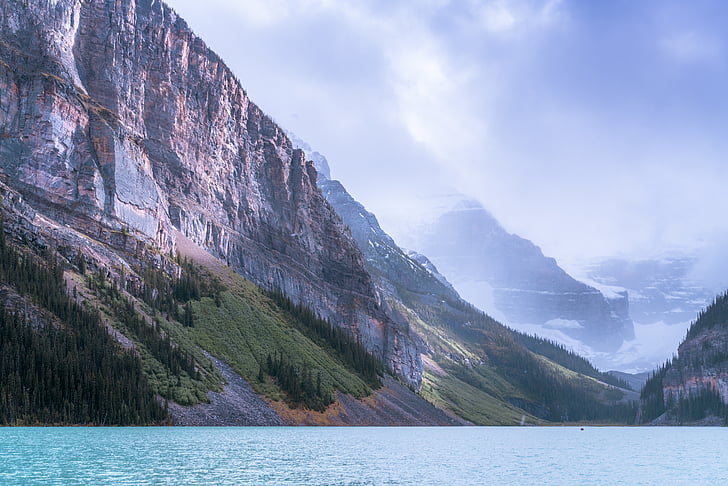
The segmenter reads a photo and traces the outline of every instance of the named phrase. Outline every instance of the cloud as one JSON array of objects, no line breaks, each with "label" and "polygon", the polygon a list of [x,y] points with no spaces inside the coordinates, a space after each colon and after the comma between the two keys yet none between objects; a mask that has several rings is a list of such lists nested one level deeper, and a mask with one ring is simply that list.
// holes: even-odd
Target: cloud
[{"label": "cloud", "polygon": [[694,245],[699,238],[711,238],[711,231],[728,233],[727,204],[720,195],[726,186],[724,126],[728,126],[728,99],[723,95],[728,76],[723,58],[727,33],[720,24],[728,8],[723,2],[699,2],[698,9],[671,0],[638,2],[583,2],[571,0],[391,1],[276,0],[224,1],[173,0],[169,2],[235,71],[254,102],[328,158],[333,174],[399,238],[412,220],[432,214],[438,203],[423,197],[446,185],[479,199],[511,231],[533,240],[558,261],[601,255],[656,252],[665,247]]},{"label": "cloud", "polygon": [[511,3],[505,0],[500,0],[496,1],[482,3],[478,5],[478,21],[484,26],[487,31],[496,33],[510,30],[516,25],[516,18]]},{"label": "cloud", "polygon": [[723,51],[722,46],[718,39],[705,33],[694,31],[687,31],[677,33],[664,37],[660,40],[659,45],[665,54],[676,61],[683,63],[714,63],[722,58]]}]

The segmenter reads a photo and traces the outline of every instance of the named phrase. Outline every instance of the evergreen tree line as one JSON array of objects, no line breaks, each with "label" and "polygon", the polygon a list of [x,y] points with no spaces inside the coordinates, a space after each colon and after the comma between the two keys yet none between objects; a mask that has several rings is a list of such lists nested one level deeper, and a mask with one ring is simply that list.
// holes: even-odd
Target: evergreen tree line
[{"label": "evergreen tree line", "polygon": [[344,329],[334,326],[327,320],[322,319],[310,309],[300,304],[295,304],[280,290],[266,292],[276,304],[280,308],[288,314],[296,327],[308,337],[318,344],[333,351],[345,366],[356,373],[370,386],[375,389],[381,387],[381,376],[385,372],[385,367],[382,361],[370,353],[363,344]]},{"label": "evergreen tree line", "polygon": [[[676,420],[678,423],[696,421],[709,416],[721,417],[728,424],[728,404],[724,403],[718,391],[709,382],[697,392],[680,393],[677,397],[670,395],[666,401],[664,395],[664,379],[668,371],[675,370],[682,372],[686,365],[685,359],[681,357],[667,361],[654,372],[647,381],[641,392],[641,422],[647,423],[667,413],[668,418]],[[700,368],[691,368],[699,373]],[[682,381],[682,375],[677,380]]]},{"label": "evergreen tree line", "polygon": [[625,381],[608,373],[602,372],[595,368],[587,359],[572,351],[567,349],[562,345],[554,341],[537,336],[536,334],[529,335],[514,330],[518,341],[525,347],[534,353],[539,354],[571,370],[599,380],[605,383],[628,390],[632,390],[631,386]]},{"label": "evergreen tree line", "polygon": [[[676,370],[680,373],[687,369],[700,373],[702,369],[728,361],[728,350],[713,346],[710,341],[706,341],[698,352],[684,356],[674,357],[663,364],[650,376],[641,392],[641,422],[650,422],[665,413],[681,422],[698,420],[709,415],[714,415],[728,419],[728,410],[717,391],[710,386],[697,393],[682,395],[665,402],[663,393],[665,376],[669,370]],[[715,298],[711,305],[699,313],[697,318],[687,332],[685,340],[694,339],[705,330],[728,325],[728,292],[724,292]]]},{"label": "evergreen tree line", "polygon": [[[457,328],[458,333],[463,339],[480,345],[493,366],[506,378],[519,388],[526,391],[532,406],[528,411],[541,418],[552,421],[610,421],[620,423],[633,423],[636,415],[637,403],[619,403],[599,396],[598,392],[582,381],[574,381],[555,368],[547,365],[532,352],[519,342],[519,338],[517,334],[501,325],[485,314],[473,311],[470,315],[469,325]],[[615,397],[622,394],[615,390]],[[528,406],[522,403],[517,406]]]},{"label": "evergreen tree line", "polygon": [[664,395],[664,378],[670,369],[681,365],[681,359],[673,359],[668,361],[657,369],[650,377],[643,388],[641,395],[641,423],[648,423],[666,413],[668,418],[675,420],[679,423],[696,421],[709,416],[714,416],[722,418],[728,424],[728,404],[724,403],[718,391],[709,382],[697,392],[693,391],[678,394],[678,396],[670,395],[666,401]]},{"label": "evergreen tree line", "polygon": [[139,360],[129,352],[123,351],[102,326],[98,311],[85,309],[68,296],[61,265],[53,255],[45,255],[47,262],[40,262],[28,254],[21,253],[7,241],[0,224],[0,279],[12,287],[26,299],[32,299],[35,305],[52,313],[62,322],[61,326],[33,321],[18,309],[10,310],[0,303],[0,424],[106,424],[125,425],[158,423],[166,420],[167,413],[158,402],[142,372]]},{"label": "evergreen tree line", "polygon": [[728,291],[726,291],[716,297],[712,303],[705,309],[700,312],[696,320],[691,326],[687,332],[686,339],[690,339],[695,337],[704,330],[719,326],[724,327],[728,326]]},{"label": "evergreen tree line", "polygon": [[641,422],[645,423],[653,420],[663,414],[666,410],[663,391],[664,378],[668,371],[672,365],[672,360],[668,360],[652,373],[642,388],[640,397],[641,403]]},{"label": "evergreen tree line", "polygon": [[725,424],[728,420],[728,406],[723,401],[718,391],[708,382],[706,387],[702,388],[696,392],[691,392],[682,395],[676,400],[670,396],[666,404],[666,408],[669,412],[669,414],[675,417],[679,423],[696,421],[709,416],[716,416],[722,418]]},{"label": "evergreen tree line", "polygon": [[[321,378],[321,371],[317,372],[315,382],[311,370],[306,365],[301,371],[289,361],[283,358],[282,354],[276,354],[272,356],[268,353],[265,365],[265,374],[275,378],[279,387],[285,391],[291,404],[302,405],[306,408],[322,412],[334,401],[333,393],[322,385]],[[261,374],[258,378],[262,381],[263,368],[261,366]]]},{"label": "evergreen tree line", "polygon": [[[474,328],[490,334],[503,335],[507,333],[512,333],[517,343],[534,353],[542,356],[571,370],[599,380],[605,383],[625,389],[632,390],[631,386],[625,381],[607,373],[602,372],[597,369],[585,358],[567,349],[562,345],[552,340],[542,338],[536,335],[530,335],[508,328],[470,304],[462,301],[448,301],[449,305],[467,316],[468,324],[455,327],[463,335],[467,335],[471,338],[478,338],[469,328]],[[463,321],[462,317],[456,321]]]},{"label": "evergreen tree line", "polygon": [[180,376],[183,370],[193,379],[200,380],[201,377],[193,357],[190,353],[184,351],[170,339],[168,334],[162,330],[155,319],[150,323],[136,311],[134,303],[120,292],[116,284],[107,282],[102,272],[98,272],[91,281],[103,301],[112,309],[115,320],[131,334],[135,341],[143,344],[153,357],[166,367],[173,376]]},{"label": "evergreen tree line", "polygon": [[[148,265],[142,273],[143,284],[139,287],[127,289],[132,295],[143,300],[147,305],[168,315],[184,325],[190,327],[194,325],[192,311],[189,302],[193,300],[199,300],[203,297],[209,297],[213,299],[217,306],[221,306],[220,293],[226,289],[216,278],[201,275],[200,269],[187,259],[177,255],[176,260],[180,267],[180,275],[174,279],[162,270]],[[183,303],[181,312],[179,303]]]},{"label": "evergreen tree line", "polygon": [[494,354],[496,366],[514,382],[519,384],[522,389],[528,390],[535,403],[543,404],[547,411],[542,418],[553,421],[612,421],[620,423],[633,423],[636,414],[637,403],[623,404],[616,401],[606,401],[598,396],[583,383],[575,382],[556,370],[536,359],[526,351],[512,350],[507,352]]}]

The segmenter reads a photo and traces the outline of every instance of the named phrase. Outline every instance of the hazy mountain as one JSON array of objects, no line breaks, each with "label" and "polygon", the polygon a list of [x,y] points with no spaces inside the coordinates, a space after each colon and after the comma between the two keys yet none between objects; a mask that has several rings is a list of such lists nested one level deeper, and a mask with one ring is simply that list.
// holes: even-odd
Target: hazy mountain
[{"label": "hazy mountain", "polygon": [[609,357],[608,366],[628,370],[650,370],[672,355],[679,342],[683,339],[687,329],[698,313],[710,303],[721,288],[710,288],[712,284],[704,280],[698,271],[699,257],[676,254],[669,256],[646,260],[615,258],[596,260],[581,266],[579,271],[584,281],[608,292],[628,292],[629,306],[635,329],[635,339],[624,343],[618,352]]},{"label": "hazy mountain", "polygon": [[[565,416],[598,419],[614,419],[621,413],[630,414],[628,409],[605,407],[604,400],[624,400],[625,391],[599,385],[595,380],[605,381],[616,385],[629,386],[609,375],[599,372],[583,358],[554,343],[514,332],[465,302],[426,256],[412,251],[404,252],[380,226],[376,217],[350,195],[340,182],[322,177],[318,180],[323,194],[347,225],[365,257],[366,265],[378,287],[383,305],[393,319],[409,327],[420,342],[424,365],[421,394],[440,406],[475,423],[517,423],[519,410],[540,419],[563,420]],[[575,407],[569,397],[579,395],[582,405]],[[558,371],[553,375],[549,367]]]},{"label": "hazy mountain", "polygon": [[573,278],[562,269],[553,258],[545,257],[539,248],[530,241],[507,232],[490,213],[477,202],[470,200],[461,200],[455,206],[441,214],[433,224],[422,226],[414,238],[416,249],[429,257],[466,300],[516,328],[532,331],[557,331],[602,352],[615,352],[625,340],[633,339],[633,326],[630,318],[627,292],[613,292],[608,295]]},{"label": "hazy mountain", "polygon": [[716,292],[707,288],[691,275],[696,261],[695,257],[678,256],[661,259],[633,260],[613,258],[594,262],[586,267],[585,273],[591,280],[599,284],[623,289],[628,292],[630,315],[635,323],[650,324],[661,322],[668,325],[683,325],[695,319],[697,313],[711,301]]}]

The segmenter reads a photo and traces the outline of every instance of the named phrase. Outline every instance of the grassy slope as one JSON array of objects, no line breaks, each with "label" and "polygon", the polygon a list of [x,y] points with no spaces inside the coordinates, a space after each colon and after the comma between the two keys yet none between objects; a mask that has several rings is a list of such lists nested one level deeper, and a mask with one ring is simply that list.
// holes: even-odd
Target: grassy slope
[{"label": "grassy slope", "polygon": [[[185,351],[191,353],[201,369],[201,379],[195,379],[184,372],[174,377],[140,342],[135,344],[150,382],[160,394],[183,404],[193,404],[206,400],[205,391],[221,389],[222,378],[202,349],[225,361],[252,385],[257,392],[272,400],[285,400],[285,395],[270,377],[259,381],[261,364],[265,363],[268,355],[282,355],[300,369],[307,368],[316,373],[321,372],[322,385],[333,393],[334,388],[356,397],[367,396],[372,391],[361,378],[295,328],[274,302],[257,287],[208,254],[188,242],[182,241],[179,251],[202,269],[202,278],[219,280],[225,288],[217,302],[207,297],[192,302],[195,326],[187,327],[154,311],[140,301],[126,294],[149,322],[156,321],[158,327]],[[508,342],[508,330],[499,325],[490,328],[474,340],[472,328],[453,326],[453,321],[462,320],[462,308],[455,311],[446,305],[439,309],[423,306],[414,295],[406,304],[395,301],[389,301],[425,338],[433,353],[431,357],[437,369],[429,367],[425,370],[421,395],[438,406],[477,424],[486,425],[509,425],[519,423],[524,415],[529,423],[543,422],[514,405],[526,402],[538,404],[538,399],[529,390],[514,384],[489,357],[493,351],[507,352],[507,346],[493,343]],[[603,396],[604,400],[617,400],[600,384],[537,355],[532,355],[552,371],[583,388],[586,393]],[[107,322],[129,337],[129,331],[115,319],[108,297],[99,296],[98,290],[94,303],[106,312]],[[86,296],[93,295],[85,286],[80,276],[71,272],[68,276]]]},{"label": "grassy slope", "polygon": [[[316,377],[320,370],[322,389],[331,391],[338,390],[358,398],[369,395],[372,390],[358,375],[295,328],[290,319],[262,290],[209,255],[194,248],[188,241],[186,251],[180,252],[198,265],[202,279],[216,279],[224,285],[218,303],[208,297],[191,301],[195,325],[187,328],[166,314],[155,310],[142,301],[88,270],[83,276],[75,269],[65,271],[65,277],[70,289],[75,288],[79,299],[86,301],[87,306],[98,307],[106,326],[114,329],[119,340],[134,348],[141,361],[143,371],[154,390],[163,397],[184,405],[190,405],[207,401],[206,391],[221,391],[224,380],[205,352],[224,360],[259,393],[272,400],[286,400],[286,395],[267,374],[260,382],[260,366],[265,365],[268,355],[280,355],[300,370],[308,367]],[[176,376],[135,336],[119,317],[118,308],[123,302],[133,302],[136,315],[144,318],[150,326],[154,322],[161,334],[166,334],[179,349],[193,356],[201,375],[198,380],[183,370]]]},{"label": "grassy slope", "polygon": [[529,410],[539,410],[543,408],[542,398],[531,389],[513,380],[514,366],[505,366],[501,357],[513,353],[515,349],[532,363],[538,363],[567,388],[582,390],[584,396],[602,403],[617,402],[622,396],[622,392],[607,386],[595,379],[571,370],[552,361],[545,357],[527,350],[515,340],[511,331],[497,323],[480,320],[485,326],[462,324],[470,319],[476,324],[478,317],[470,310],[451,305],[442,299],[439,306],[426,305],[422,296],[399,289],[400,300],[389,300],[390,305],[410,322],[424,337],[432,353],[431,358],[437,368],[426,366],[421,394],[435,404],[477,424],[484,425],[510,425],[520,423],[524,414],[528,423],[544,423],[514,404],[529,404]]},{"label": "grassy slope", "polygon": [[371,393],[370,387],[357,375],[295,328],[277,305],[256,286],[187,240],[180,236],[180,254],[200,266],[203,274],[219,280],[227,288],[221,295],[219,307],[210,297],[192,302],[195,322],[195,327],[177,329],[197,345],[226,362],[253,386],[256,391],[271,399],[279,400],[285,396],[270,379],[258,380],[259,369],[269,355],[281,354],[299,368],[307,367],[315,373],[321,371],[322,385],[331,390],[336,389],[355,397],[364,397]]}]

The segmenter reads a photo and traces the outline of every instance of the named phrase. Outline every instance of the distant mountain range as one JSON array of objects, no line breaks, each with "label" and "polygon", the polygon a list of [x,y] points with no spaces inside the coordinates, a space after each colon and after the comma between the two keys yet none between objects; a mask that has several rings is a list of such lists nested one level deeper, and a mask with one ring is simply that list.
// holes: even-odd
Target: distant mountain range
[{"label": "distant mountain range", "polygon": [[562,269],[553,258],[545,257],[539,248],[532,242],[506,231],[493,216],[476,201],[463,199],[442,214],[431,224],[422,226],[414,238],[419,252],[426,254],[466,299],[485,311],[501,318],[510,326],[530,331],[558,331],[600,352],[614,352],[626,341],[634,338],[633,324],[630,317],[627,291],[613,292],[608,296],[596,289],[573,278]]},{"label": "distant mountain range", "polygon": [[662,259],[632,260],[612,258],[594,262],[585,269],[585,273],[589,279],[601,285],[610,287],[613,291],[628,292],[630,304],[630,314],[635,323],[650,324],[661,322],[668,325],[680,325],[694,320],[700,310],[706,307],[718,292],[707,288],[695,278],[690,276],[696,262],[696,257],[682,256],[675,256]]}]

